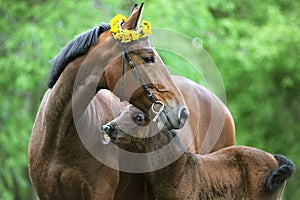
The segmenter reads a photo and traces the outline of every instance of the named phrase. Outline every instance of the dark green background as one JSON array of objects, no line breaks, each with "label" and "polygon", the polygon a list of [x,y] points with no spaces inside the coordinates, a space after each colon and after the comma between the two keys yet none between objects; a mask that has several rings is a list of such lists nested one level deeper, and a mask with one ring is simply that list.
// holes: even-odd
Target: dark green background
[{"label": "dark green background", "polygon": [[[222,76],[226,88],[227,104],[233,115],[235,121],[237,133],[237,143],[257,147],[272,153],[284,154],[300,166],[299,152],[300,128],[300,69],[299,65],[300,45],[300,1],[296,0],[192,0],[188,1],[154,0],[146,0],[143,18],[149,20],[156,27],[168,28],[182,32],[192,38],[197,37],[201,40],[203,46],[215,62]],[[50,66],[50,62],[65,44],[76,35],[105,21],[109,21],[115,14],[120,13],[128,16],[131,8],[135,1],[113,0],[94,0],[72,1],[46,0],[10,1],[0,0],[0,125],[0,199],[6,200],[15,199],[35,199],[34,194],[29,181],[27,169],[27,148],[31,130],[37,110],[45,89]],[[295,176],[287,183],[284,199],[293,200],[300,199],[300,175],[296,172]],[[178,67],[176,71],[201,83],[200,79],[193,74],[187,74],[185,69],[178,66],[178,61],[169,54],[161,52],[163,58],[168,66]]]}]

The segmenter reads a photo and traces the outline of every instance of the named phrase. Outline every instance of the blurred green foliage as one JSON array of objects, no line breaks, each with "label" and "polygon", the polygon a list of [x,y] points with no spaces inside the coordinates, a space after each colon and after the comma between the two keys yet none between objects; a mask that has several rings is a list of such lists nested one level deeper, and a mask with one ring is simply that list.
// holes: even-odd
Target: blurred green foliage
[{"label": "blurred green foliage", "polygon": [[[188,1],[154,0],[145,0],[144,18],[152,22],[153,26],[158,27],[168,28],[182,32],[192,38],[200,38],[203,46],[212,58],[220,70],[226,88],[227,104],[232,113],[235,120],[237,133],[237,143],[257,147],[269,152],[283,154],[292,159],[300,167],[299,150],[300,130],[300,68],[299,64],[300,46],[300,2],[295,0],[214,0],[210,1],[192,0]],[[49,72],[50,62],[64,45],[76,35],[109,19],[117,13],[129,14],[131,8],[135,1],[113,0],[96,0],[70,1],[46,0],[8,1],[0,0],[0,44],[0,100],[0,199],[6,200],[15,199],[34,199],[34,193],[29,180],[27,169],[27,148],[31,130],[38,107],[46,87],[47,77]],[[284,198],[289,200],[300,199],[300,176],[297,172],[287,185]],[[178,62],[167,53],[161,52],[166,64],[175,67]],[[192,74],[188,74],[182,65],[177,65],[176,72],[181,73],[201,83],[199,79]]]}]

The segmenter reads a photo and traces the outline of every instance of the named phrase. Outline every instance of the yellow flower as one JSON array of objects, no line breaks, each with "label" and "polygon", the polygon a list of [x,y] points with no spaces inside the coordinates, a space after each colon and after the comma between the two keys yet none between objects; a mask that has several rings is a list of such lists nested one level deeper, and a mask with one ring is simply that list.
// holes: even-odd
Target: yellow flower
[{"label": "yellow flower", "polygon": [[121,42],[126,43],[130,42],[131,40],[131,30],[124,30],[124,33],[123,31]]},{"label": "yellow flower", "polygon": [[116,16],[112,18],[110,22],[111,32],[115,33],[120,32],[120,28],[122,24],[123,23],[128,19],[124,16],[120,14],[117,14]]},{"label": "yellow flower", "polygon": [[152,26],[150,22],[146,20],[142,20],[142,25],[143,33],[146,35],[151,35],[152,34],[151,27]]},{"label": "yellow flower", "polygon": [[124,16],[120,14],[117,14],[116,16],[111,19],[110,24],[111,29],[110,30],[114,38],[114,39],[119,40],[123,43],[126,43],[137,40],[141,38],[147,37],[147,36],[151,35],[151,23],[145,20],[142,21],[142,27],[137,30],[131,30],[123,29],[122,26],[123,23],[126,22],[127,18]]},{"label": "yellow flower", "polygon": [[133,41],[138,40],[140,37],[140,33],[136,32],[137,31],[132,31],[132,35],[131,33],[132,39]]}]

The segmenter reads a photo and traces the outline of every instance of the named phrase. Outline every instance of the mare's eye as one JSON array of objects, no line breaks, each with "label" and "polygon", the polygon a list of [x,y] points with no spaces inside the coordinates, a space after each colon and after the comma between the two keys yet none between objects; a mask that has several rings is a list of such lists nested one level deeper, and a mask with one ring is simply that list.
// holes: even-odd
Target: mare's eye
[{"label": "mare's eye", "polygon": [[154,57],[152,55],[148,55],[144,57],[143,56],[143,61],[147,64],[155,63],[154,62]]},{"label": "mare's eye", "polygon": [[142,113],[138,113],[140,114],[135,114],[133,115],[133,119],[135,123],[140,124],[144,122],[145,120],[145,115]]}]

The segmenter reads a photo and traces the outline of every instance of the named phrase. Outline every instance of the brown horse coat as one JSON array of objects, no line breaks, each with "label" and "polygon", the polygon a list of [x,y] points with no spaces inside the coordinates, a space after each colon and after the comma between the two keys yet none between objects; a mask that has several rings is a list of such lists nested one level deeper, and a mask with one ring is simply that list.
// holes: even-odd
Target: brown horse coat
[{"label": "brown horse coat", "polygon": [[[40,199],[113,199],[119,178],[119,173],[98,161],[90,152],[101,146],[102,150],[97,153],[105,156],[117,165],[119,157],[110,155],[99,139],[99,133],[96,124],[103,123],[113,118],[115,110],[119,111],[124,105],[117,99],[113,100],[113,106],[105,100],[113,98],[109,92],[107,99],[104,95],[99,98],[100,93],[96,93],[101,89],[108,89],[120,96],[118,88],[122,70],[122,64],[120,44],[112,37],[107,24],[101,25],[78,36],[68,44],[54,60],[48,82],[48,89],[43,98],[33,128],[28,150],[28,162],[31,181]],[[180,114],[185,111],[183,97],[170,76],[166,67],[155,50],[150,44],[148,38],[132,43],[127,49],[137,67],[140,74],[147,82],[154,83],[161,79],[161,85],[151,85],[150,89],[154,96],[165,104],[165,108],[162,114],[167,120],[165,124],[166,128],[181,128],[184,124],[186,119]],[[152,103],[140,86],[137,80],[126,79],[127,83],[122,97],[146,112],[150,109]],[[127,29],[134,29],[141,16],[141,9],[135,7],[130,17],[122,26]],[[126,78],[133,76],[127,61],[125,68]],[[153,56],[152,62],[145,64],[144,57]],[[152,67],[141,68],[146,65]],[[155,73],[158,69],[161,73]],[[84,126],[92,124],[92,127]],[[86,141],[88,145],[82,143]],[[77,125],[81,123],[82,127]]]},{"label": "brown horse coat", "polygon": [[[166,156],[180,156],[177,160],[168,166],[156,171],[150,172],[145,175],[146,179],[152,188],[154,195],[156,199],[206,199],[210,200],[247,199],[253,199],[275,200],[279,199],[286,180],[293,175],[295,168],[294,163],[281,155],[273,155],[258,149],[244,146],[238,146],[228,147],[206,155],[199,155],[184,151],[176,134],[165,131],[159,131],[155,136],[148,138],[138,138],[130,136],[133,134],[139,137],[144,137],[152,133],[150,131],[158,131],[155,123],[149,125],[145,124],[143,113],[136,108],[130,105],[127,109],[123,110],[119,117],[110,122],[102,128],[107,134],[116,138],[115,143],[123,145],[129,144],[135,146],[140,153],[153,152],[163,148],[164,146],[169,145],[172,140],[178,140],[172,148],[168,150]],[[146,164],[151,166],[156,164],[166,158],[159,158],[152,160],[146,160]]]},{"label": "brown horse coat", "polygon": [[[50,91],[47,91],[43,99],[38,113],[37,114],[35,126],[34,125],[29,148],[29,168],[30,176],[36,192],[40,199],[109,199],[113,199],[114,195],[119,179],[119,172],[106,166],[97,160],[86,148],[79,137],[73,121],[64,133],[57,135],[56,134],[48,135],[44,134],[45,129],[49,128],[43,124],[52,124],[45,115],[46,106]],[[108,90],[101,90],[97,96],[92,101],[86,111],[87,115],[87,119],[97,120],[103,123],[118,115],[120,109],[124,107],[125,103],[121,103],[118,98],[114,96]],[[107,104],[113,98],[115,110],[111,110]],[[94,136],[100,141],[99,133]],[[101,108],[99,111],[95,107]],[[114,158],[117,163],[118,158]],[[88,123],[94,123],[92,120]],[[99,112],[100,110],[106,112]]]},{"label": "brown horse coat", "polygon": [[[190,115],[184,127],[178,131],[178,135],[184,147],[193,153],[205,154],[230,146],[234,145],[235,139],[235,128],[232,116],[228,109],[220,99],[210,91],[195,82],[184,77],[176,76],[172,76],[172,78],[180,90],[185,100]],[[120,179],[115,198],[119,200],[136,199],[153,199],[151,188],[149,188],[143,174],[120,172]],[[126,148],[130,151],[134,151],[136,147],[127,145]]]},{"label": "brown horse coat", "polygon": [[[220,149],[226,147],[234,145],[235,139],[235,128],[233,118],[230,112],[226,106],[217,96],[207,89],[191,80],[180,76],[172,76],[173,81],[175,82],[184,97],[187,106],[189,110],[190,116],[184,127],[177,132],[184,146],[188,146],[191,152],[199,154],[206,154]],[[190,138],[194,138],[192,144]]]},{"label": "brown horse coat", "polygon": [[[84,122],[93,124],[105,123],[114,118],[116,113],[125,105],[117,99],[113,100],[113,109],[107,110],[108,104],[107,99],[114,99],[111,94],[95,93],[98,89],[108,89],[119,95],[116,89],[116,80],[120,79],[121,70],[113,67],[115,65],[121,66],[121,59],[117,60],[107,59],[116,56],[117,45],[109,32],[101,33],[107,29],[107,24],[91,30],[85,34],[80,35],[70,43],[54,61],[48,84],[49,88],[45,94],[36,117],[28,149],[29,173],[35,189],[40,199],[113,199],[119,179],[119,173],[99,162],[82,142],[82,134],[78,133],[77,121],[84,112],[88,117],[83,119]],[[168,119],[174,118],[168,123],[168,127],[181,128],[183,120],[178,121],[176,113],[182,111],[183,100],[175,84],[169,81],[167,69],[161,68],[160,73],[168,78],[161,80],[160,88],[150,88],[154,95],[161,101],[172,99],[166,102],[169,114]],[[136,106],[144,110],[148,110],[151,104],[142,90],[138,88],[130,100]],[[139,10],[135,8],[124,27],[129,29],[136,23]],[[133,60],[137,60],[137,65],[142,65],[142,54],[132,54]],[[224,142],[225,147],[233,142],[234,128],[229,134],[228,141]],[[199,151],[198,138],[196,144],[191,144],[190,148]],[[95,139],[98,133],[86,133],[91,136],[89,140]],[[160,59],[155,53],[157,65],[163,65]],[[112,47],[110,51],[99,51],[106,46]],[[135,190],[128,190],[125,186],[124,190],[137,194]],[[233,127],[233,122],[229,120],[224,124],[232,123],[228,126]],[[121,174],[121,180],[129,180]],[[140,46],[148,45],[145,40]],[[123,188],[122,183],[116,192],[119,193],[119,188]],[[156,74],[152,65],[153,71],[148,73]],[[127,197],[122,192],[120,196]],[[113,160],[118,161],[117,155]],[[123,96],[128,98],[128,93]],[[102,75],[100,81],[97,79]],[[102,67],[107,65],[106,69]],[[95,144],[100,141],[96,140]],[[129,83],[126,87],[130,87]],[[105,112],[98,111],[105,110]]]},{"label": "brown horse coat", "polygon": [[[60,141],[65,140],[63,144],[68,150],[56,152],[59,150],[52,147],[47,154],[51,155],[51,159],[47,158],[40,160],[29,160],[29,163],[34,163],[40,170],[30,174],[33,178],[36,176],[40,182],[36,187],[42,187],[46,177],[57,177],[50,188],[56,189],[58,184],[62,188],[66,185],[65,181],[69,182],[75,185],[80,180],[84,180],[87,166],[90,170],[99,172],[98,179],[96,173],[91,175],[92,181],[99,182],[100,187],[91,189],[89,185],[94,185],[85,180],[83,181],[88,183],[84,186],[77,186],[89,188],[85,190],[93,190],[98,191],[99,197],[108,196],[115,193],[115,199],[136,199],[147,198],[151,199],[152,191],[149,191],[143,174],[134,174],[122,172],[117,171],[105,166],[95,158],[86,150],[76,132],[75,127],[68,131],[65,135],[72,136],[72,140],[64,138],[64,133],[61,137]],[[200,138],[205,138],[207,133],[206,129],[200,127],[204,126],[208,128],[210,121],[205,118],[207,112],[210,120],[211,116],[210,111],[213,100],[218,103],[219,113],[225,113],[225,115],[230,120],[224,121],[224,127],[221,133],[223,139],[221,144],[224,147],[234,142],[234,124],[231,116],[224,104],[215,96],[206,89],[183,77],[175,76],[171,76],[181,90],[186,100],[186,102],[191,114],[186,125],[194,128],[192,133],[185,133],[180,130],[178,136],[183,140],[187,137],[193,138],[196,131],[200,129],[199,134],[204,134],[194,136]],[[123,109],[127,102],[121,103],[117,97],[107,90],[102,90],[95,96],[85,112],[90,113],[86,119],[91,123],[100,123],[101,126],[119,115],[119,111]],[[50,91],[47,91],[44,98],[41,103],[41,106],[36,119],[34,130],[42,130],[45,118],[43,114],[47,100]],[[33,131],[30,146],[42,148],[40,144],[44,137],[42,132]],[[194,114],[193,109],[196,101],[201,106],[206,109],[201,109],[201,115]],[[194,101],[189,101],[191,93],[185,92],[186,86],[191,91],[198,96]],[[51,169],[41,167],[49,164],[43,164],[42,160],[47,160],[47,163],[60,163],[58,168],[55,164],[51,164]],[[62,160],[52,155],[58,155],[63,156],[65,151],[69,156]],[[87,158],[80,161],[77,153],[81,151],[85,152],[82,157]],[[74,179],[66,180],[68,176],[64,170],[65,168]],[[68,168],[69,163],[74,163],[73,166],[77,166],[76,174],[74,168]],[[64,193],[64,198],[67,198],[68,194],[62,189],[61,191],[57,190],[60,194]],[[74,189],[74,194],[70,197],[74,197],[82,190]],[[29,154],[33,155],[38,152],[34,147]],[[193,150],[195,143],[192,142],[188,148]],[[197,127],[193,124],[195,121],[203,126]],[[59,177],[63,171],[64,180],[61,181]],[[36,188],[36,192],[40,191],[44,194],[43,189]],[[72,157],[72,150],[77,148]],[[55,141],[55,138],[48,138]],[[202,141],[195,139],[195,142]],[[39,174],[45,174],[42,176]],[[52,180],[52,178],[47,179]]]}]

